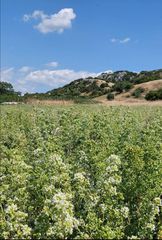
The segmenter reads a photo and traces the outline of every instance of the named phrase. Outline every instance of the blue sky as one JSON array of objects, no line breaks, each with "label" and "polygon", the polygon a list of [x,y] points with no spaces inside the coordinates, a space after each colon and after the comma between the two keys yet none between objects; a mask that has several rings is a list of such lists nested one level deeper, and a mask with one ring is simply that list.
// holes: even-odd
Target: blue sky
[{"label": "blue sky", "polygon": [[63,85],[77,78],[93,75],[109,70],[115,71],[120,70],[127,70],[136,71],[157,69],[162,68],[162,0],[1,0],[1,80],[11,82],[16,89],[25,92],[43,92]]}]

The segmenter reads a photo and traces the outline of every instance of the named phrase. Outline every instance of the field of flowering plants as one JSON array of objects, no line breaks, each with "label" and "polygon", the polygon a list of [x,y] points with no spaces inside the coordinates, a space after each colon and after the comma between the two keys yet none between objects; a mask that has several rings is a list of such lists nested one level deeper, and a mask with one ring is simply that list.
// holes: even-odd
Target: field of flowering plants
[{"label": "field of flowering plants", "polygon": [[107,239],[154,239],[161,238],[160,202],[162,165],[162,107],[110,107],[93,105],[76,105],[63,107],[59,106],[1,106],[1,136],[0,140],[1,168],[1,214],[0,239],[7,239],[83,239],[94,239],[98,238]]}]

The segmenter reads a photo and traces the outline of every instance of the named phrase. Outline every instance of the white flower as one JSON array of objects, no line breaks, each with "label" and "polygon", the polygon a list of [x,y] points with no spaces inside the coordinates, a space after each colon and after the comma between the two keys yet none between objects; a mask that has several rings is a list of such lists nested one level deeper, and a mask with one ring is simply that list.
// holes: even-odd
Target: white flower
[{"label": "white flower", "polygon": [[17,211],[17,205],[16,205],[12,203],[11,205],[7,207],[6,211],[7,213],[11,213]]},{"label": "white flower", "polygon": [[85,173],[83,172],[79,172],[74,175],[74,180],[82,182],[86,181],[85,180],[85,175],[84,177]]},{"label": "white flower", "polygon": [[106,169],[107,173],[108,171],[109,173],[118,171],[118,167],[115,165],[111,166],[111,165],[107,167]]},{"label": "white flower", "polygon": [[129,213],[129,208],[127,207],[123,207],[121,210],[121,212],[123,216],[123,217],[127,218]]},{"label": "white flower", "polygon": [[104,204],[100,204],[100,207],[103,212],[106,210],[106,205]]},{"label": "white flower", "polygon": [[31,231],[31,228],[27,226],[29,225],[23,225],[23,232],[25,236],[26,236],[30,235]]},{"label": "white flower", "polygon": [[160,197],[158,197],[154,199],[154,201],[155,205],[159,206],[162,205],[162,203]]},{"label": "white flower", "polygon": [[117,195],[116,187],[112,187],[111,185],[110,189],[109,189],[111,194],[113,195]]},{"label": "white flower", "polygon": [[119,176],[115,176],[113,177],[109,177],[107,181],[111,184],[119,184],[121,181],[121,177]]},{"label": "white flower", "polygon": [[112,165],[117,165],[117,166],[121,164],[121,162],[120,158],[116,155],[110,155],[110,156],[106,161],[106,162],[111,164]]},{"label": "white flower", "polygon": [[33,152],[35,156],[39,154],[42,150],[39,148],[38,148],[33,151]]},{"label": "white flower", "polygon": [[55,206],[56,208],[62,210],[60,209],[65,210],[71,207],[70,205],[72,204],[69,202],[69,199],[72,197],[70,196],[72,195],[68,194],[62,192],[60,192],[58,193],[53,196],[52,203],[56,205]]},{"label": "white flower", "polygon": [[151,223],[148,223],[146,227],[153,231],[154,229],[155,231],[155,225]]},{"label": "white flower", "polygon": [[127,238],[129,239],[139,239],[139,237],[133,235],[130,237]]}]

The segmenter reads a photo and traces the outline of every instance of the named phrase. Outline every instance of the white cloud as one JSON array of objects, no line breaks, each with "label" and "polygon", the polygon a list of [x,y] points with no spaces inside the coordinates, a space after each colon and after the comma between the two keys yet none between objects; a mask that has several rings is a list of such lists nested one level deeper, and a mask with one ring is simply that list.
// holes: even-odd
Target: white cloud
[{"label": "white cloud", "polygon": [[111,70],[105,70],[107,71],[97,73],[96,75],[99,76],[103,73],[112,74],[114,72]]},{"label": "white cloud", "polygon": [[52,32],[56,32],[61,33],[66,29],[67,29],[71,28],[72,24],[72,19],[73,21],[76,17],[76,14],[75,14],[73,9],[71,8],[63,8],[65,9],[61,9],[58,13],[51,14],[53,15],[47,15],[43,13],[45,12],[38,10],[35,11],[31,14],[26,14],[23,16],[23,20],[26,22],[33,19],[38,20],[40,20],[40,22],[36,25],[33,27],[42,33],[46,34],[47,33]]},{"label": "white cloud", "polygon": [[14,90],[18,91],[25,92],[25,89],[22,88],[18,82],[19,77],[20,79],[20,74],[19,70],[17,70],[14,68],[7,68],[5,69],[0,69],[0,76],[1,76],[0,80],[6,82],[8,82],[12,84],[14,88]]},{"label": "white cloud", "polygon": [[32,68],[27,66],[24,66],[20,68],[19,71],[19,72],[26,73],[30,71],[31,71]]},{"label": "white cloud", "polygon": [[26,14],[23,16],[23,20],[26,22],[32,19],[39,19],[39,18],[43,20],[44,19],[48,17],[48,15],[44,14],[44,12],[39,10],[35,10],[30,16],[30,14]]},{"label": "white cloud", "polygon": [[53,68],[58,67],[59,64],[57,63],[59,62],[53,61],[46,64],[47,67],[55,67]]},{"label": "white cloud", "polygon": [[68,69],[55,70],[51,70],[46,69],[42,70],[39,70],[30,72],[29,74],[25,76],[24,81],[27,82],[32,82],[45,84],[52,87],[58,87],[68,83],[76,79],[81,78],[85,78],[89,76],[96,76],[96,73],[92,73],[84,71],[76,71]]},{"label": "white cloud", "polygon": [[0,72],[0,80],[3,82],[10,82],[11,81],[14,74],[14,68],[8,68],[6,69],[1,69]]},{"label": "white cloud", "polygon": [[123,39],[113,38],[109,40],[113,43],[116,43],[125,44],[131,41],[131,38],[129,37],[127,37]]},{"label": "white cloud", "polygon": [[121,40],[120,41],[121,44],[128,43],[131,39],[129,37]]},{"label": "white cloud", "polygon": [[109,40],[113,43],[114,43],[118,41],[118,39],[114,38],[113,38]]}]

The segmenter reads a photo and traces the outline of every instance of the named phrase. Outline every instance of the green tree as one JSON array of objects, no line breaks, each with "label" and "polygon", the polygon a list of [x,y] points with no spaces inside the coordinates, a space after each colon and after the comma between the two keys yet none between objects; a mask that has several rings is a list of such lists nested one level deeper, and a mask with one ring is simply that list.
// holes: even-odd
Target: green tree
[{"label": "green tree", "polygon": [[2,94],[13,93],[14,91],[12,84],[11,84],[7,82],[0,82],[0,94]]}]

